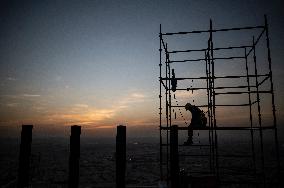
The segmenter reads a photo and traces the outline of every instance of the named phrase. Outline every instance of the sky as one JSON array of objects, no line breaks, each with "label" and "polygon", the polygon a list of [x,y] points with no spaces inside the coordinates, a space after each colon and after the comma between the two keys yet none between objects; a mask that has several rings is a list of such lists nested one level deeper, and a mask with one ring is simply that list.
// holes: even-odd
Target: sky
[{"label": "sky", "polygon": [[[253,0],[219,1],[172,1],[146,0],[112,1],[108,0],[78,1],[71,0],[15,1],[2,0],[1,4],[0,17],[0,123],[1,135],[11,133],[13,127],[18,127],[23,124],[33,124],[43,131],[48,130],[55,132],[60,129],[66,129],[66,126],[77,124],[92,133],[113,134],[116,125],[123,124],[133,129],[133,134],[141,134],[150,135],[157,132],[159,124],[158,108],[159,82],[159,25],[162,24],[162,31],[167,32],[187,31],[209,28],[209,19],[213,19],[213,27],[222,28],[258,25],[263,25],[264,21],[263,15],[268,14],[272,58],[273,78],[275,86],[276,107],[279,126],[283,126],[284,118],[284,103],[282,99],[284,92],[284,80],[282,76],[284,72],[283,56],[284,42],[284,15],[281,1],[259,1]],[[174,37],[172,47],[193,49],[200,46],[198,38],[186,44],[184,39],[180,43]],[[199,73],[202,69],[196,66],[190,67],[181,66],[182,74],[193,73]],[[225,123],[231,121],[226,119],[230,113],[225,110],[221,111],[220,117]],[[220,46],[225,43],[226,36],[220,35]],[[202,101],[196,93],[189,100]],[[224,66],[221,72],[228,72],[234,68]],[[234,117],[237,122],[243,115],[237,113]],[[239,41],[240,35],[233,39]]]}]

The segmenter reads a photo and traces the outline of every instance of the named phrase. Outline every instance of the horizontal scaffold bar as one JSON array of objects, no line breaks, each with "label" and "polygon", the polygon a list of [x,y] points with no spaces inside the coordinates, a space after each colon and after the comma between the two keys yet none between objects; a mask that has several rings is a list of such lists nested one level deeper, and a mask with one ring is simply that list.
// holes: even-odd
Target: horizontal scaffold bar
[{"label": "horizontal scaffold bar", "polygon": [[250,50],[246,55],[247,58],[253,50],[253,46],[256,46],[263,34],[265,30],[265,27],[260,34],[257,39],[253,44],[253,45]]},{"label": "horizontal scaffold bar", "polygon": [[[245,45],[243,46],[239,46],[223,47],[215,48],[211,49],[214,51],[221,50],[228,50],[235,49],[246,48],[250,48],[254,47],[250,45]],[[207,48],[203,48],[205,49],[199,49],[183,50],[176,50],[170,51],[167,53],[180,53],[193,52],[206,51],[210,50]]]},{"label": "horizontal scaffold bar", "polygon": [[192,59],[184,60],[170,61],[170,63],[174,63],[183,62],[193,62],[200,61],[204,61],[207,59],[203,58],[199,58],[201,59]]},{"label": "horizontal scaffold bar", "polygon": [[[169,107],[178,108],[183,108],[186,106],[182,105],[172,105]],[[208,105],[194,105],[197,107],[208,107]]]},{"label": "horizontal scaffold bar", "polygon": [[[263,126],[261,127],[219,127],[213,128],[207,127],[193,128],[193,130],[258,130],[263,129],[261,130],[268,129],[275,129],[275,127],[273,126]],[[159,128],[162,130],[170,130],[170,127],[162,126]],[[188,127],[178,127],[178,130],[188,130]]]},{"label": "horizontal scaffold bar", "polygon": [[264,91],[249,91],[251,92],[247,91],[233,92],[215,92],[215,95],[219,95],[234,94],[241,94],[256,93],[260,93],[258,94],[265,93],[272,93],[272,91],[270,90],[266,90]]},{"label": "horizontal scaffold bar", "polygon": [[258,86],[262,85],[267,79],[271,77],[271,73],[266,77],[259,83],[258,82]]},{"label": "horizontal scaffold bar", "polygon": [[[233,106],[231,107],[236,106],[250,106],[250,104],[217,104],[214,106],[218,107],[216,106],[222,107],[226,107],[227,106],[228,107]],[[173,105],[169,107],[176,108],[185,108],[185,106],[183,105]],[[208,105],[196,105],[196,107],[208,107]]]},{"label": "horizontal scaffold bar", "polygon": [[265,28],[265,26],[256,26],[252,27],[242,27],[232,28],[220,29],[204,30],[200,30],[185,32],[181,32],[165,33],[161,33],[161,35],[166,35],[164,36],[171,35],[182,35],[187,34],[202,33],[214,32],[227,31],[245,30],[252,29],[256,29]]},{"label": "horizontal scaffold bar", "polygon": [[[185,62],[189,62],[204,61],[208,59],[205,58],[202,58],[198,59],[194,59],[180,60],[172,61],[172,60],[168,63],[176,63]],[[210,59],[213,60],[211,59],[216,60],[222,60],[237,59],[243,59],[247,57],[243,56],[235,56],[233,57],[217,57]]]},{"label": "horizontal scaffold bar", "polygon": [[[240,78],[255,77],[260,77],[267,76],[270,74],[261,74],[257,75],[239,75],[223,76],[219,76],[209,77],[211,76],[207,77],[197,77],[181,78],[174,78],[177,80],[187,80],[187,79],[191,80],[198,79],[216,79],[231,78]],[[166,77],[162,77],[161,80],[172,80],[172,78]]]},{"label": "horizontal scaffold bar", "polygon": [[164,84],[163,79],[162,81],[160,77],[160,83],[162,83],[163,87],[167,90],[169,90],[167,86]]},{"label": "horizontal scaffold bar", "polygon": [[[224,86],[222,87],[214,87],[215,90],[220,89],[229,89],[244,88],[249,88],[247,87],[253,88],[257,86]],[[197,90],[210,89],[206,87],[198,87],[196,88],[179,88],[181,89],[177,88],[176,90],[187,91]]]}]

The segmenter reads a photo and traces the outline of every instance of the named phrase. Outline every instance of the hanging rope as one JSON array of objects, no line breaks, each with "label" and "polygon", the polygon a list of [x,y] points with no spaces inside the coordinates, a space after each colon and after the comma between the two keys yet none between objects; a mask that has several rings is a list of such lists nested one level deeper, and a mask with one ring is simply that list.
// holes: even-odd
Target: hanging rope
[{"label": "hanging rope", "polygon": [[[182,113],[181,109],[179,107],[178,110],[180,114],[180,115],[183,119],[185,123],[186,126],[188,126],[188,124]],[[178,100],[176,98],[174,93],[174,97],[176,104],[176,106],[180,105],[178,104]],[[174,112],[174,108],[173,111],[175,114],[175,120],[176,118],[176,112]]]}]

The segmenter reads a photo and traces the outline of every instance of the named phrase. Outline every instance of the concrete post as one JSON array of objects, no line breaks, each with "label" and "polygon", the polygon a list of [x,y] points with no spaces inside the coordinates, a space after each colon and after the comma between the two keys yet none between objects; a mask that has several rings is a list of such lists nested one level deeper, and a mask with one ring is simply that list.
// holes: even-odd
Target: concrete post
[{"label": "concrete post", "polygon": [[79,168],[80,150],[80,142],[81,126],[75,125],[73,126],[71,126],[70,147],[69,162],[69,176],[68,187],[71,188],[78,188],[79,180]]},{"label": "concrete post", "polygon": [[179,186],[179,161],[178,144],[178,126],[176,125],[172,125],[170,129],[170,165],[171,183],[171,187],[174,188],[178,188]]},{"label": "concrete post", "polygon": [[31,149],[32,137],[32,133],[33,125],[22,125],[21,137],[20,150],[19,161],[18,178],[18,182],[17,187],[19,188],[28,187],[30,182],[29,183],[30,177],[30,163]]},{"label": "concrete post", "polygon": [[120,126],[117,126],[116,145],[116,187],[119,188],[125,188],[125,183],[126,165],[126,126],[118,125]]}]

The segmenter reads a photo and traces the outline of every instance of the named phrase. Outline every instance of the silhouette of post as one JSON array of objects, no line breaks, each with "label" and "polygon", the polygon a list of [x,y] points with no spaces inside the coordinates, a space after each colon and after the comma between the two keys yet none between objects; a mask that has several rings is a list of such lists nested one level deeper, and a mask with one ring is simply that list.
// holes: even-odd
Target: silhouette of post
[{"label": "silhouette of post", "polygon": [[31,151],[32,133],[33,125],[22,125],[21,138],[20,149],[19,160],[18,179],[18,188],[28,187],[29,186],[29,182],[30,176],[29,178],[30,166],[30,159]]},{"label": "silhouette of post", "polygon": [[80,149],[80,142],[81,126],[75,125],[73,126],[71,126],[70,147],[69,162],[69,179],[68,184],[69,188],[76,188],[78,187],[79,179],[79,167]]},{"label": "silhouette of post", "polygon": [[117,126],[116,145],[116,187],[119,188],[125,188],[125,182],[126,164],[126,126],[120,125],[118,126]]},{"label": "silhouette of post", "polygon": [[171,187],[176,188],[180,187],[179,186],[179,161],[178,144],[178,126],[176,125],[172,125],[170,128],[170,165],[171,183]]}]

